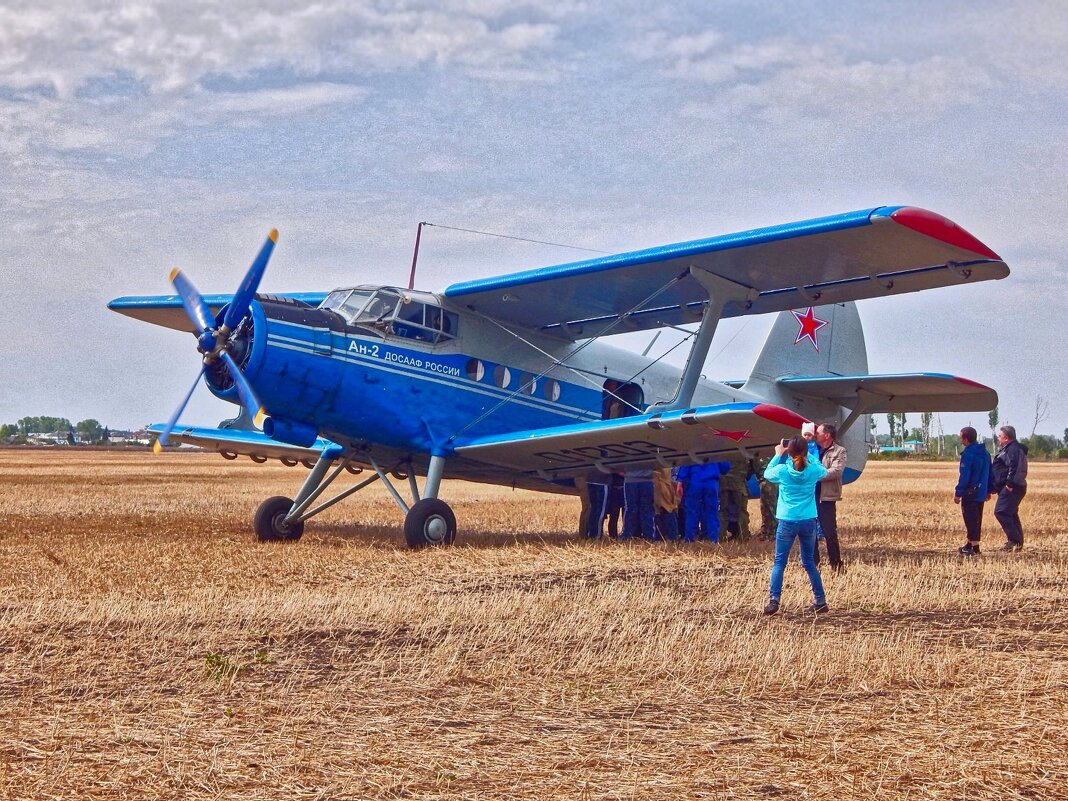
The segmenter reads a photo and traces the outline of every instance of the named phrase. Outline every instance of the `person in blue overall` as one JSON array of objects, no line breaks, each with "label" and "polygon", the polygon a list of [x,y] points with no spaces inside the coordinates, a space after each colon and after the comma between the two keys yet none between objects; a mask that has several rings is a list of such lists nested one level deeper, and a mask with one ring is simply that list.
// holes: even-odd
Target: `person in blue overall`
[{"label": "person in blue overall", "polygon": [[770,578],[769,600],[763,612],[769,615],[779,612],[784,573],[795,538],[799,540],[801,563],[809,578],[813,594],[813,604],[806,610],[817,615],[828,611],[824,587],[815,559],[817,514],[814,486],[828,474],[820,461],[811,457],[806,440],[799,435],[788,441],[784,440],[775,447],[775,454],[765,471],[765,479],[779,487],[776,515],[779,522],[776,534],[776,551]]},{"label": "person in blue overall", "polygon": [[718,543],[720,530],[719,517],[719,479],[731,468],[729,460],[704,464],[687,465],[678,469],[678,479],[683,485],[683,504],[685,515],[684,541],[691,542],[695,540],[699,529],[703,528],[706,535],[710,541]]}]

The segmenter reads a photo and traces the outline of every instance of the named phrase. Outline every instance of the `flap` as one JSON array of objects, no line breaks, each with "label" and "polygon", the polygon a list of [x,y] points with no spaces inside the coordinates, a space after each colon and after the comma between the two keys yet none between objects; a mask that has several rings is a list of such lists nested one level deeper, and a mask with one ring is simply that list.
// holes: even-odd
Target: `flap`
[{"label": "flap", "polygon": [[[698,322],[709,296],[688,271],[701,269],[752,289],[748,300],[725,305],[723,318],[877,297],[1005,277],[1010,272],[999,256],[970,234],[942,216],[914,207],[880,207],[849,213],[490,278],[453,284],[443,294],[456,303],[498,320],[572,340],[597,336],[609,329],[614,333]],[[636,312],[619,323],[620,316],[636,308]]]},{"label": "flap", "polygon": [[968,379],[945,374],[931,373],[785,378],[777,382],[785,387],[802,394],[827,399],[847,408],[856,408],[864,397],[864,413],[903,412],[953,412],[988,411],[998,404],[998,397],[995,390]]},{"label": "flap", "polygon": [[472,440],[456,448],[457,455],[513,470],[536,473],[547,481],[595,470],[608,473],[628,470],[701,463],[738,453],[739,446],[751,452],[772,447],[783,438],[797,434],[806,419],[787,409],[769,404],[733,403],[536,430]]}]

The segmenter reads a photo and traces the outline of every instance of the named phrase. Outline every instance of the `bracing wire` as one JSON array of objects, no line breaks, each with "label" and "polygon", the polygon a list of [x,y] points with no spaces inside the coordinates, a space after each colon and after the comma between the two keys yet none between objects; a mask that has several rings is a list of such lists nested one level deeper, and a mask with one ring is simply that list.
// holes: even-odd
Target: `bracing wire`
[{"label": "bracing wire", "polygon": [[[489,416],[521,393],[523,389],[545,376],[556,366],[565,365],[567,361],[601,337],[606,335],[634,313],[648,304],[654,299],[676,283],[690,275],[688,270],[674,277],[640,301],[594,336],[588,339],[570,352],[562,359],[553,359],[551,364],[537,375],[502,399],[495,405],[484,412],[450,437],[449,441],[454,441],[465,432],[485,418]],[[500,327],[505,328],[495,321]]]},{"label": "bracing wire", "polygon": [[425,222],[423,224],[427,226],[462,232],[488,236],[531,243],[540,244],[588,252],[602,254],[606,254],[609,252],[584,247],[561,243],[545,241],[522,237],[478,230]]}]

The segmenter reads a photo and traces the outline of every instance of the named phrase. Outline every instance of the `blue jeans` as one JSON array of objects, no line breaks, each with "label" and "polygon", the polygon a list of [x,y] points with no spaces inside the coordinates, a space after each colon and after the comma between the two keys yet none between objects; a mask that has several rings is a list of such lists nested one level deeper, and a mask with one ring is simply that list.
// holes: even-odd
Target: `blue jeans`
[{"label": "blue jeans", "polygon": [[621,539],[627,539],[632,537],[641,536],[648,540],[655,541],[658,537],[655,526],[654,490],[652,481],[625,482],[624,489],[625,504],[624,515],[624,525]]},{"label": "blue jeans", "polygon": [[800,541],[800,557],[802,566],[808,574],[816,604],[822,604],[826,602],[825,592],[820,574],[815,562],[816,533],[817,519],[798,521],[779,521],[776,533],[776,551],[771,573],[769,598],[778,600],[781,595],[784,572],[795,538]]}]

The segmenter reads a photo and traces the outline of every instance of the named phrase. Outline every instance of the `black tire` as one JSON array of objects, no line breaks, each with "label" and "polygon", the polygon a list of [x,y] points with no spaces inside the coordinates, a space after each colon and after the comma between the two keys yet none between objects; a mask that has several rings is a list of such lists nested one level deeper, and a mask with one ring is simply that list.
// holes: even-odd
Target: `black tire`
[{"label": "black tire", "polygon": [[404,528],[406,544],[413,549],[435,546],[451,545],[454,541],[456,533],[456,522],[454,513],[446,503],[438,499],[427,498],[419,501],[413,505],[405,518]]},{"label": "black tire", "polygon": [[363,472],[363,468],[359,466],[351,464],[346,465],[346,469],[350,474],[357,475],[361,474]]},{"label": "black tire", "polygon": [[304,530],[304,521],[286,524],[282,521],[292,507],[294,501],[283,496],[275,496],[267,499],[257,508],[254,517],[254,527],[258,540],[262,542],[289,541],[295,541],[300,539]]},{"label": "black tire", "polygon": [[234,452],[227,451],[223,450],[225,451],[220,451],[221,456],[225,459],[230,460],[235,460],[238,458],[238,454]]},{"label": "black tire", "polygon": [[293,467],[299,464],[297,460],[286,457],[279,457],[282,464],[288,467]]},{"label": "black tire", "polygon": [[267,457],[259,454],[250,454],[249,458],[254,462],[259,464],[263,464],[267,461]]}]

